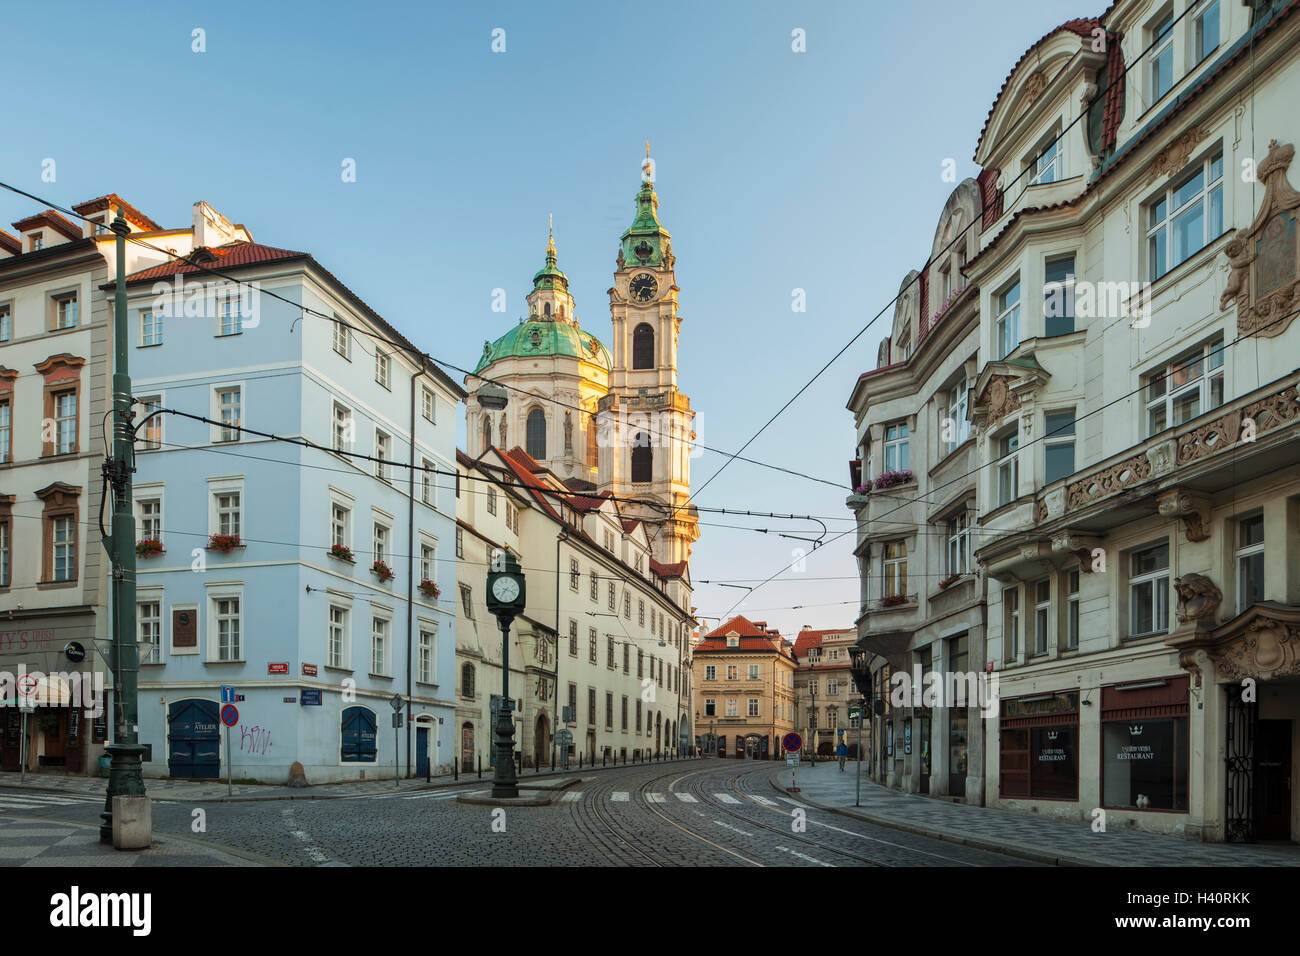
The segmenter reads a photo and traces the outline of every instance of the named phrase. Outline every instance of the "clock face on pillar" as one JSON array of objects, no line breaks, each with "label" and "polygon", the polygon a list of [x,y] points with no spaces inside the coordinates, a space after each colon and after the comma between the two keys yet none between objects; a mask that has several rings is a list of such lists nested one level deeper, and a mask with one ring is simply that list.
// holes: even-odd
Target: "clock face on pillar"
[{"label": "clock face on pillar", "polygon": [[492,588],[493,596],[500,602],[504,604],[511,604],[518,598],[520,591],[518,582],[510,577],[500,577],[494,583]]},{"label": "clock face on pillar", "polygon": [[654,299],[658,290],[657,280],[649,273],[639,273],[630,280],[629,291],[632,299],[639,302],[648,302]]}]

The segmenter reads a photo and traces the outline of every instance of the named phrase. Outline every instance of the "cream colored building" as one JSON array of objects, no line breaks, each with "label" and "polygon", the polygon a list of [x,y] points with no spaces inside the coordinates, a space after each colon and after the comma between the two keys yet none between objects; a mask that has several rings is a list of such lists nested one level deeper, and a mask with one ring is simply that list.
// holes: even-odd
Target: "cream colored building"
[{"label": "cream colored building", "polygon": [[796,727],[795,659],[792,645],[763,622],[752,622],[738,615],[696,642],[694,649],[696,744],[705,755],[777,760],[783,753],[782,738]]}]

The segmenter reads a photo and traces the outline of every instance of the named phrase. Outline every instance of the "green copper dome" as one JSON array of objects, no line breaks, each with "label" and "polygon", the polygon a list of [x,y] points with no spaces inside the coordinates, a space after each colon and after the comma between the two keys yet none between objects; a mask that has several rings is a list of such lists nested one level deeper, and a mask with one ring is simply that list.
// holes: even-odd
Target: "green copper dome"
[{"label": "green copper dome", "polygon": [[519,324],[494,342],[486,342],[480,359],[474,371],[478,373],[495,361],[510,357],[537,357],[568,356],[582,359],[610,370],[613,364],[608,349],[594,336],[565,321],[536,318]]},{"label": "green copper dome", "polygon": [[620,260],[629,265],[662,266],[671,255],[670,234],[661,224],[657,215],[658,198],[649,179],[644,181],[636,197],[637,212],[634,222],[621,236]]}]

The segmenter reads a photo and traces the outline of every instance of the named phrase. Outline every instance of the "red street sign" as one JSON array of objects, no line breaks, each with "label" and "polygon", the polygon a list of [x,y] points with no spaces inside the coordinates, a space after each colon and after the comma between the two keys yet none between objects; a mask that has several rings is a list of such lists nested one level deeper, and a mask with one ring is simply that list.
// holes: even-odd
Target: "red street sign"
[{"label": "red street sign", "polygon": [[267,668],[268,674],[277,675],[275,674],[287,675],[289,672],[289,666],[288,662],[282,662],[278,663],[268,663]]},{"label": "red street sign", "polygon": [[24,696],[31,696],[35,694],[39,683],[37,678],[33,675],[28,674],[21,677],[18,682],[18,688],[20,693]]},{"label": "red street sign", "polygon": [[802,738],[798,733],[790,732],[785,735],[782,739],[782,744],[785,750],[789,752],[795,752],[800,750],[802,745]]},{"label": "red street sign", "polygon": [[304,676],[317,676],[318,672],[317,665],[304,663],[302,665],[302,672]]},{"label": "red street sign", "polygon": [[223,724],[229,727],[237,723],[239,719],[239,714],[237,708],[232,704],[225,704],[221,709],[220,716]]}]

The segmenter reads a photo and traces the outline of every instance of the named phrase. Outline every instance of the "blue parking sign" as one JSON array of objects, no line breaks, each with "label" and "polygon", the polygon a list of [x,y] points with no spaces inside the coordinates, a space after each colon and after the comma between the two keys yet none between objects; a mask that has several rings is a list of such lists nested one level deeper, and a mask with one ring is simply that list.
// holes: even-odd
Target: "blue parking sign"
[{"label": "blue parking sign", "polygon": [[234,686],[223,685],[221,689],[221,703],[236,703],[236,691]]}]

